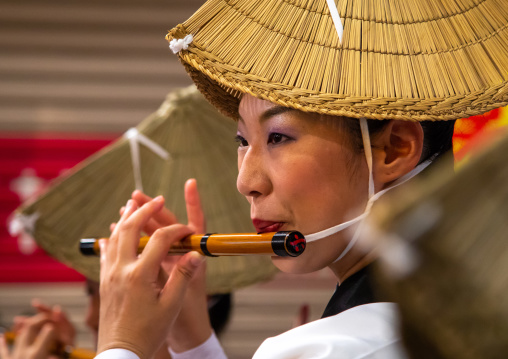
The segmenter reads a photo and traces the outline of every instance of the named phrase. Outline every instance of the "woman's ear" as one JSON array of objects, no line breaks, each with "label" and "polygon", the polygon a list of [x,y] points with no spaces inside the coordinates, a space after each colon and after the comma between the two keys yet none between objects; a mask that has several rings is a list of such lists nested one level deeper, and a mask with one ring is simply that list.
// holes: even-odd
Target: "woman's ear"
[{"label": "woman's ear", "polygon": [[378,134],[371,139],[373,152],[373,173],[376,187],[376,191],[383,189],[388,184],[401,177],[412,170],[418,163],[422,154],[424,134],[420,123],[411,121],[395,120],[391,120],[387,126]]}]

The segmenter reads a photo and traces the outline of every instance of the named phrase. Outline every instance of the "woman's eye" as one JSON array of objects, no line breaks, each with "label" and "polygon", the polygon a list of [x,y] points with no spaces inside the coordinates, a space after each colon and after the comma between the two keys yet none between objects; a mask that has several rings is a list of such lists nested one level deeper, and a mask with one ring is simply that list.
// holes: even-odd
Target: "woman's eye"
[{"label": "woman's eye", "polygon": [[268,138],[268,143],[271,144],[278,144],[283,142],[289,139],[287,136],[279,133],[271,133]]},{"label": "woman's eye", "polygon": [[248,143],[246,139],[239,135],[236,135],[235,137],[235,141],[237,142],[239,147],[244,147],[248,146]]}]

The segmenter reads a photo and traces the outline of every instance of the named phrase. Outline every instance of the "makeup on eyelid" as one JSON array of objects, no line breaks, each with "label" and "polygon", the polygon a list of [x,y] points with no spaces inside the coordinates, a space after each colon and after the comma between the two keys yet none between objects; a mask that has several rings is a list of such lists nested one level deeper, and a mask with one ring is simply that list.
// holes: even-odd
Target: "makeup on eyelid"
[{"label": "makeup on eyelid", "polygon": [[[243,137],[250,146],[239,149],[239,171],[237,183],[238,190],[246,197],[251,206],[251,218],[262,220],[280,228],[269,228],[265,230],[283,230],[297,229],[303,233],[314,233],[361,213],[360,209],[351,213],[351,209],[367,201],[365,190],[367,183],[363,181],[350,181],[349,160],[353,154],[351,149],[344,144],[343,131],[311,115],[297,111],[283,111],[274,108],[272,104],[246,95],[242,100],[240,110],[243,121],[238,123],[238,134]],[[346,235],[339,234],[332,239],[316,242],[301,256],[295,260],[288,261],[282,258],[273,258],[277,267],[287,272],[294,273],[308,272],[320,269],[332,262],[345,246]],[[283,138],[279,146],[266,146],[270,133],[278,133],[291,139],[285,143]],[[264,230],[261,225],[256,227],[257,231]]]}]

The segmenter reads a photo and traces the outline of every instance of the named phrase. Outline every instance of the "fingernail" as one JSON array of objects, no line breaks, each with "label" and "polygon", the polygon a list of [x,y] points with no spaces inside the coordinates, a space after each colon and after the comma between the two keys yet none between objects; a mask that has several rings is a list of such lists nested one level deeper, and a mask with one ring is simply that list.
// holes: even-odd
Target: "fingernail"
[{"label": "fingernail", "polygon": [[158,196],[155,198],[154,199],[155,202],[163,202],[164,200],[163,196],[161,195],[159,196]]},{"label": "fingernail", "polygon": [[204,256],[199,253],[195,251],[192,251],[190,254],[190,260],[191,264],[197,267],[198,266],[205,261],[205,256]]}]

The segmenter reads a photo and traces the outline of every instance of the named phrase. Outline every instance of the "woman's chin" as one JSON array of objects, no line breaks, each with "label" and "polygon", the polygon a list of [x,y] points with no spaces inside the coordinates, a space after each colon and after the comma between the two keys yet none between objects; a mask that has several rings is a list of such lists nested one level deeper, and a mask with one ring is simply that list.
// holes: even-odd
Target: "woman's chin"
[{"label": "woman's chin", "polygon": [[280,270],[286,273],[295,274],[302,274],[311,273],[327,267],[332,264],[335,259],[340,255],[341,248],[333,247],[334,242],[337,242],[333,236],[324,239],[318,243],[314,242],[312,243],[308,243],[303,253],[297,257],[271,257],[274,265]]},{"label": "woman's chin", "polygon": [[327,265],[321,265],[317,263],[311,263],[305,260],[302,255],[301,257],[271,257],[274,265],[280,270],[285,273],[294,274],[304,274],[314,272],[318,270],[323,269]]}]

